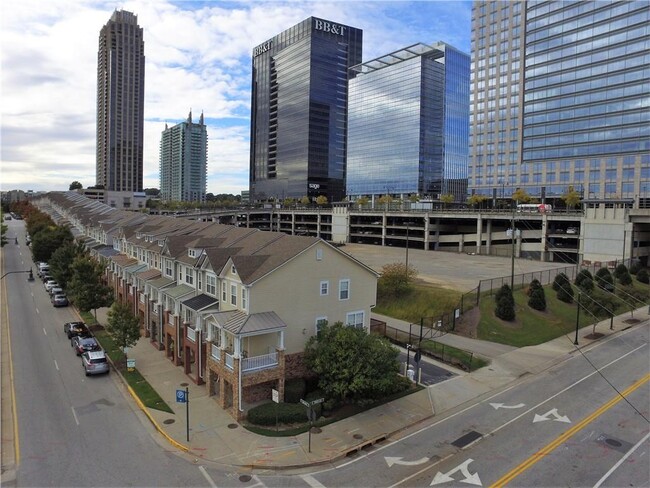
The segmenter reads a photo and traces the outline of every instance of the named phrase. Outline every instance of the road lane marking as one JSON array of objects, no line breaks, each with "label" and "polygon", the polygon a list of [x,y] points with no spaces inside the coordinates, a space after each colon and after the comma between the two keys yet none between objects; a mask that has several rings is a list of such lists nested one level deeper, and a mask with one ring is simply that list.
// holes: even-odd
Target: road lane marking
[{"label": "road lane marking", "polygon": [[322,484],[312,476],[308,474],[304,474],[306,475],[301,475],[301,477],[310,487],[315,488],[325,488],[325,485]]},{"label": "road lane marking", "polygon": [[502,487],[504,486],[556,449],[559,445],[567,440],[584,427],[622,400],[627,396],[650,380],[650,373],[648,373],[619,394],[615,396],[606,403],[590,414],[577,424],[560,435],[540,450],[511,470],[491,485],[491,488]]},{"label": "road lane marking", "polygon": [[626,461],[629,456],[649,438],[650,438],[650,432],[630,449],[606,474],[595,484],[593,488],[599,488],[602,484],[620,465]]},{"label": "road lane marking", "polygon": [[44,327],[43,330],[43,331],[46,336],[47,336],[47,333]]},{"label": "road lane marking", "polygon": [[74,407],[71,407],[74,419],[77,425],[80,425],[79,421],[76,414]]},{"label": "road lane marking", "polygon": [[218,488],[216,484],[207,472],[207,471],[204,466],[199,466],[199,470],[210,485],[213,488]]},{"label": "road lane marking", "polygon": [[57,371],[59,371],[59,369],[58,364],[56,360],[54,360],[54,363]]}]

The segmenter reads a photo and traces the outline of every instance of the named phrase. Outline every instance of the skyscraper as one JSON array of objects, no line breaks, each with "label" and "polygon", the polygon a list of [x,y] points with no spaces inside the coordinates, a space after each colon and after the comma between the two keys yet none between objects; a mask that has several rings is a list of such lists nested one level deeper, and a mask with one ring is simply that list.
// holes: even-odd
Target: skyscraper
[{"label": "skyscraper", "polygon": [[607,199],[634,198],[643,194],[650,181],[650,56],[649,8],[647,2],[591,1],[579,2],[541,1],[479,2],[474,3],[472,14],[472,93],[470,155],[470,189],[494,198],[508,198],[519,187],[530,195],[543,200],[561,197],[571,186],[587,199]]},{"label": "skyscraper", "polygon": [[256,201],[272,198],[276,199],[326,196],[330,202],[342,199],[345,193],[345,168],[347,145],[347,120],[348,78],[354,74],[348,68],[361,62],[362,50],[362,30],[318,18],[310,17],[253,49],[252,68],[252,102],[250,154],[250,184],[251,200]]},{"label": "skyscraper", "polygon": [[116,10],[100,32],[99,41],[97,77],[97,128],[96,183],[109,191],[120,192],[141,192],[143,188],[143,124],[145,63],[143,33],[137,22],[137,16],[130,12]]},{"label": "skyscraper", "polygon": [[467,189],[470,56],[440,42],[432,46],[419,43],[351,68],[358,74],[350,81],[347,174],[346,192],[350,197],[388,195],[431,197],[436,199],[442,194],[453,194],[458,201],[465,201]]},{"label": "skyscraper", "polygon": [[170,128],[165,125],[165,129],[162,133],[160,148],[160,188],[162,200],[175,201],[205,202],[206,194],[207,168],[207,131],[202,113],[198,123],[192,123],[192,116],[191,111],[187,120]]}]

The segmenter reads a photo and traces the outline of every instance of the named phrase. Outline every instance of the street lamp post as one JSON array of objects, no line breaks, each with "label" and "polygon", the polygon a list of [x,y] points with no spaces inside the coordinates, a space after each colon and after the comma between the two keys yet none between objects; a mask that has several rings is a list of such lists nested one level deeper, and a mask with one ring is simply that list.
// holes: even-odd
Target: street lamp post
[{"label": "street lamp post", "polygon": [[578,298],[576,303],[577,305],[576,325],[575,336],[574,345],[579,345],[578,340],[579,323],[580,315],[580,306],[581,308],[580,299],[581,294],[582,293],[578,292]]},{"label": "street lamp post", "polygon": [[0,277],[0,280],[4,278],[6,276],[10,274],[21,273],[29,273],[28,280],[29,281],[34,281],[34,278],[33,273],[31,268],[28,270],[14,271],[10,271],[4,274]]},{"label": "street lamp post", "polygon": [[405,261],[406,273],[408,278],[409,255],[409,222],[406,222],[406,231],[407,229],[406,238],[406,246]]}]

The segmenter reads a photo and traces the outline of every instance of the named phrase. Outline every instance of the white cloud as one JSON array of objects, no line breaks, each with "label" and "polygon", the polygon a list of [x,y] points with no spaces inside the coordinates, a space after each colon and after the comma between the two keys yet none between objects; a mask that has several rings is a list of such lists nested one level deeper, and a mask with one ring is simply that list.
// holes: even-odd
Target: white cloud
[{"label": "white cloud", "polygon": [[178,2],[135,0],[124,3],[94,0],[16,0],[3,3],[0,19],[1,79],[1,146],[0,189],[64,190],[76,179],[86,186],[95,184],[95,132],[97,48],[99,32],[115,8],[134,12],[144,30],[146,63],[145,86],[145,152],[144,173],[145,187],[158,187],[158,160],[160,135],[166,120],[171,125],[184,120],[191,108],[196,119],[204,111],[209,133],[208,191],[214,193],[237,193],[248,187],[248,171],[251,50],[257,45],[312,15],[364,29],[364,61],[418,42],[429,43],[442,40],[468,52],[470,2],[218,2]]}]

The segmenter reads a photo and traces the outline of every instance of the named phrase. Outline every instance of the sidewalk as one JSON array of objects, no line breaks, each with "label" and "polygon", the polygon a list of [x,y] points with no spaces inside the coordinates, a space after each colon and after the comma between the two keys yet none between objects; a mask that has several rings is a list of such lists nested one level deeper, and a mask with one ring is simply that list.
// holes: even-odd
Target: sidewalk
[{"label": "sidewalk", "polygon": [[[205,385],[197,386],[185,374],[143,337],[129,352],[129,357],[136,360],[136,367],[176,414],[171,414],[147,408],[143,409],[156,428],[178,452],[186,452],[196,460],[253,468],[291,468],[328,463],[382,440],[390,438],[426,419],[442,414],[484,394],[503,388],[528,373],[538,373],[568,357],[575,349],[572,338],[562,337],[538,346],[519,348],[504,346],[502,353],[491,348],[491,365],[469,374],[464,373],[415,393],[341,421],[323,427],[320,433],[304,434],[287,437],[266,437],[251,433],[240,425],[209,396]],[[609,319],[598,324],[597,331],[604,334],[601,340],[629,326],[630,313],[615,317],[612,331],[609,327]],[[190,440],[187,442],[186,406],[176,402],[176,389],[189,388]],[[485,356],[484,342],[460,337],[463,343],[462,348]],[[578,347],[583,348],[595,341],[583,338],[592,331],[590,327],[580,330]],[[648,322],[648,311],[645,307],[634,312],[639,324]],[[97,312],[99,323],[106,323],[106,308]]]}]

